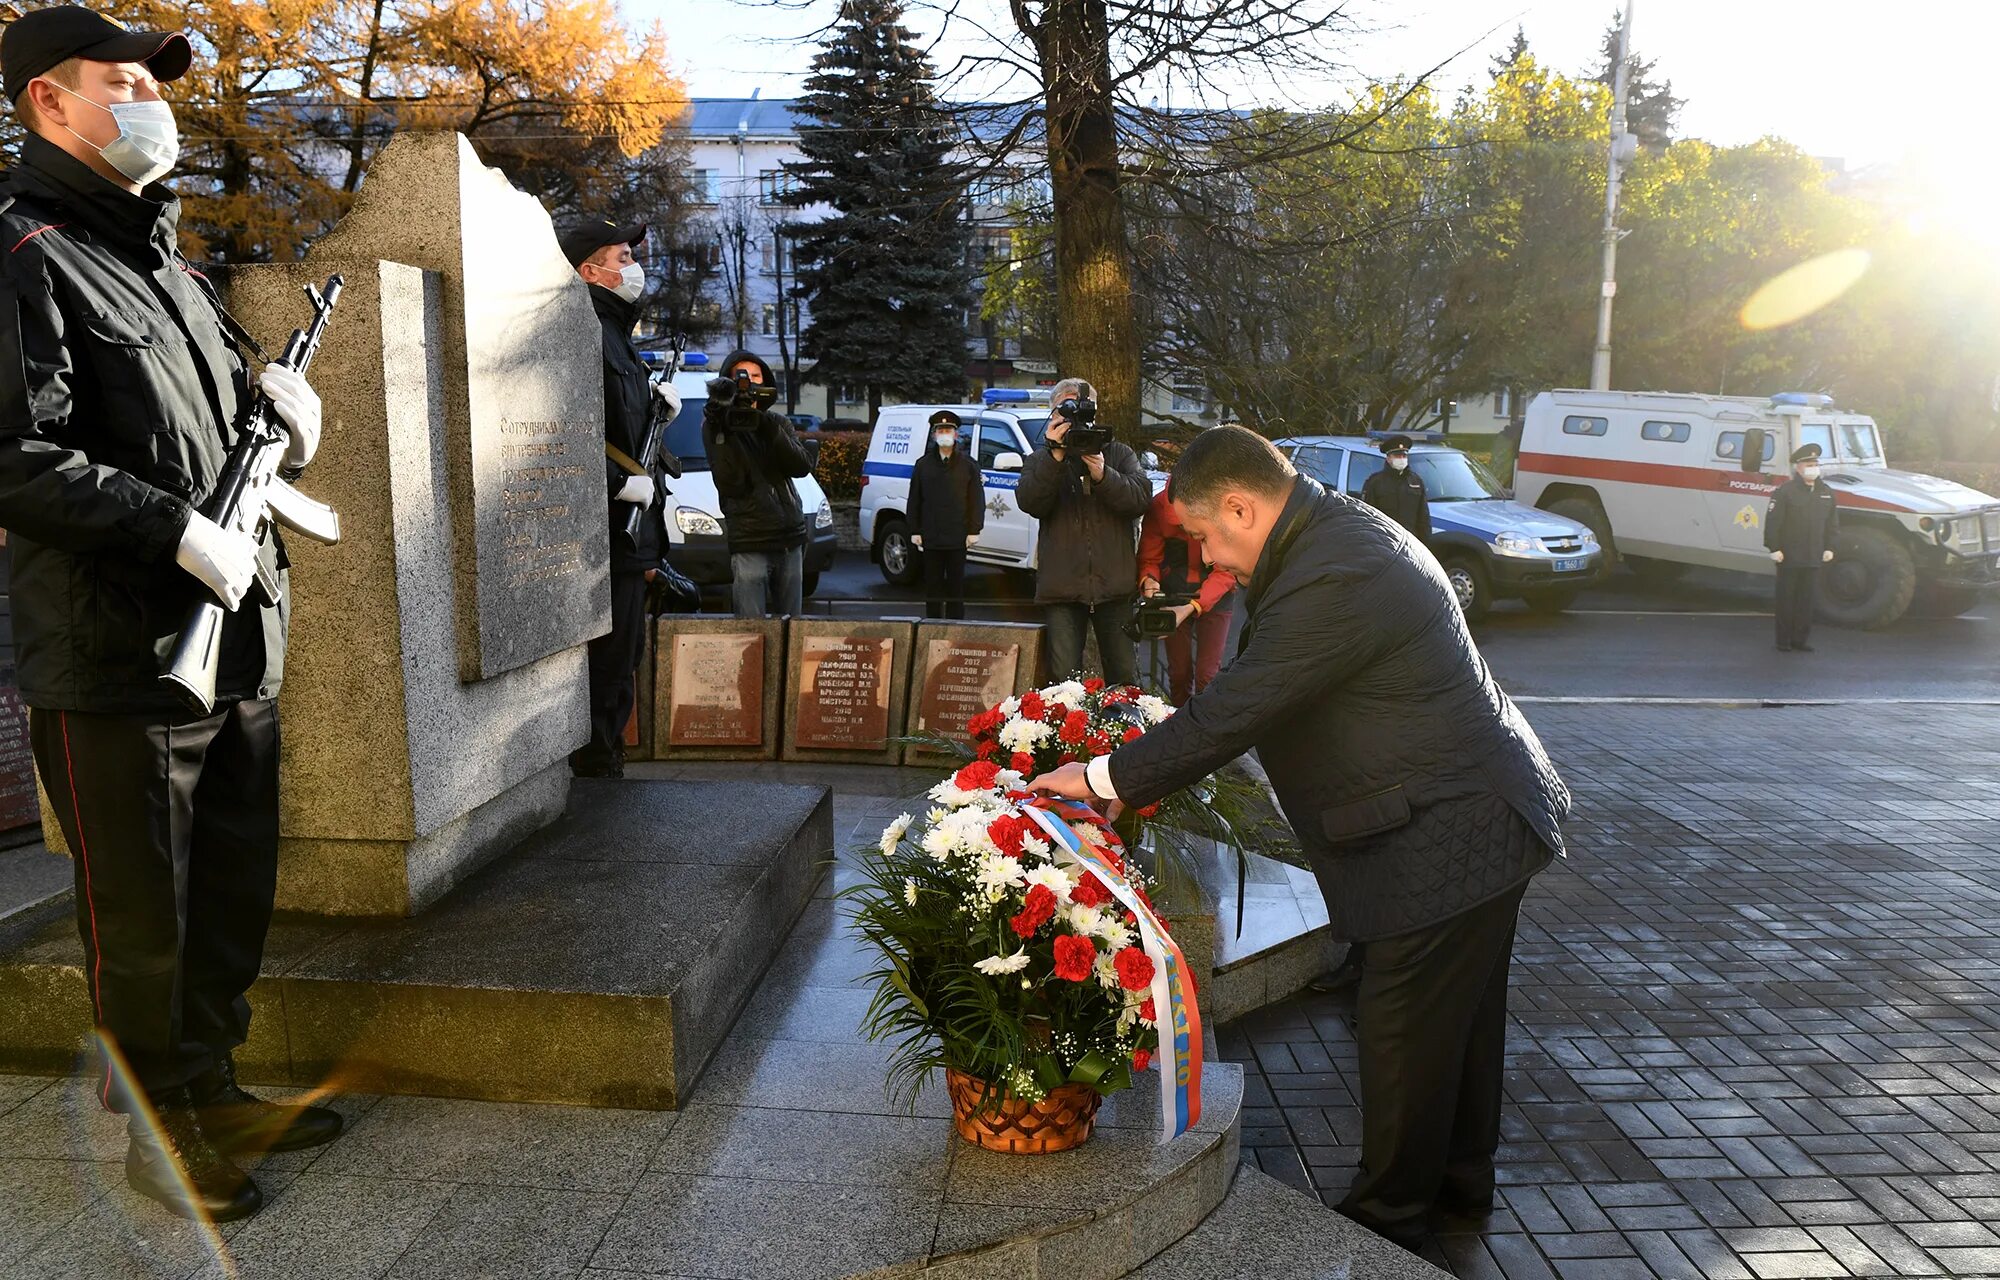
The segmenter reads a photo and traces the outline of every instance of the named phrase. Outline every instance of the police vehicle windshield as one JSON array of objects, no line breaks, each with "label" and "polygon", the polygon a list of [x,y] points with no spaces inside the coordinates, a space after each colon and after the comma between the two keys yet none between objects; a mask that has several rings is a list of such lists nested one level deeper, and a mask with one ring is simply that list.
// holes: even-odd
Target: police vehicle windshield
[{"label": "police vehicle windshield", "polygon": [[1416,452],[1411,456],[1411,466],[1424,482],[1427,499],[1431,502],[1477,501],[1501,496],[1501,487],[1492,475],[1475,460],[1462,453],[1448,451]]},{"label": "police vehicle windshield", "polygon": [[691,397],[686,399],[680,412],[670,424],[665,435],[665,448],[679,459],[685,471],[710,470],[701,433],[701,425],[706,399],[702,397]]},{"label": "police vehicle windshield", "polygon": [[1046,415],[1040,417],[1020,416],[1016,419],[1027,440],[1030,449],[1038,448],[1042,443],[1050,419]]}]

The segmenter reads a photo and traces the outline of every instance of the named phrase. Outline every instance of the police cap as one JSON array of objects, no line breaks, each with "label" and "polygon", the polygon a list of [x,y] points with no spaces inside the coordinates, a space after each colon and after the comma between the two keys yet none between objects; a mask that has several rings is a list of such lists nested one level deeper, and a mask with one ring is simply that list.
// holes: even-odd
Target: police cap
[{"label": "police cap", "polygon": [[1384,454],[1397,453],[1407,453],[1411,450],[1413,442],[1409,436],[1397,434],[1386,437],[1380,443],[1380,448]]},{"label": "police cap", "polygon": [[573,266],[579,265],[592,254],[606,246],[620,244],[638,244],[646,239],[648,228],[645,223],[617,224],[605,219],[593,219],[573,227],[559,235],[559,244],[568,262]]},{"label": "police cap", "polygon": [[1790,456],[1790,462],[1795,465],[1811,460],[1818,460],[1822,453],[1822,446],[1817,443],[1807,443],[1794,450]]},{"label": "police cap", "polygon": [[933,430],[943,427],[947,427],[957,430],[963,425],[959,415],[948,409],[943,409],[932,414],[929,419],[929,425]]},{"label": "police cap", "polygon": [[184,34],[133,31],[104,16],[79,6],[60,6],[33,10],[9,23],[0,39],[0,75],[8,101],[15,103],[31,81],[71,58],[110,63],[143,63],[157,81],[176,81],[191,67],[192,49]]}]

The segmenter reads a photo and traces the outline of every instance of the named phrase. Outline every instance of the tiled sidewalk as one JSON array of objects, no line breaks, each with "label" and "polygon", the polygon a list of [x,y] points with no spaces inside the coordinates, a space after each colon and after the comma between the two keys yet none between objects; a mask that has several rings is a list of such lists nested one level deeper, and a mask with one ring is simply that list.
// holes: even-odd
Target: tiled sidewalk
[{"label": "tiled sidewalk", "polygon": [[[1468,1280],[2000,1275],[2000,780],[2000,712],[1991,708],[1871,707],[1741,710],[1545,705],[1529,711],[1577,796],[1568,862],[1539,877],[1527,898],[1516,952],[1501,1176],[1504,1207],[1487,1222],[1453,1221],[1426,1254]],[[1336,1203],[1353,1178],[1360,1128],[1350,998],[1306,995],[1224,1028],[1223,1054],[1250,1065],[1242,1143],[1266,1172]]]}]

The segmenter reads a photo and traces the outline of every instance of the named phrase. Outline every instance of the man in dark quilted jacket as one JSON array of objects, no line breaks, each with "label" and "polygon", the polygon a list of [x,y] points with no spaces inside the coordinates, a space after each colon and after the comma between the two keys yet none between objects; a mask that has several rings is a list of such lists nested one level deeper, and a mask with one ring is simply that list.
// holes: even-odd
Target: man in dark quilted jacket
[{"label": "man in dark quilted jacket", "polygon": [[1247,587],[1247,620],[1236,659],[1168,721],[1110,755],[1058,770],[1029,784],[1050,793],[1133,806],[1151,805],[1254,748],[1320,882],[1334,937],[1368,943],[1357,1003],[1363,1130],[1361,1169],[1340,1211],[1408,1248],[1422,1243],[1433,1210],[1475,1215],[1491,1210],[1500,1121],[1508,975],[1518,909],[1529,879],[1563,851],[1559,824],[1569,809],[1568,792],[1523,716],[1492,679],[1434,556],[1380,512],[1303,477],[1264,438],[1238,426],[1202,432],[1183,454],[1167,493],[1206,560]]}]

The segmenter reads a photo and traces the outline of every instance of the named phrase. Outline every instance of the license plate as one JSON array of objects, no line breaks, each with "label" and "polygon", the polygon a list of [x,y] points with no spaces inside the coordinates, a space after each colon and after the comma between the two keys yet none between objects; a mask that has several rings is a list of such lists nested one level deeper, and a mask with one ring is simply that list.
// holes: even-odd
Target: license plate
[{"label": "license plate", "polygon": [[1587,559],[1581,558],[1556,559],[1553,567],[1555,572],[1562,573],[1580,571],[1586,567]]}]

